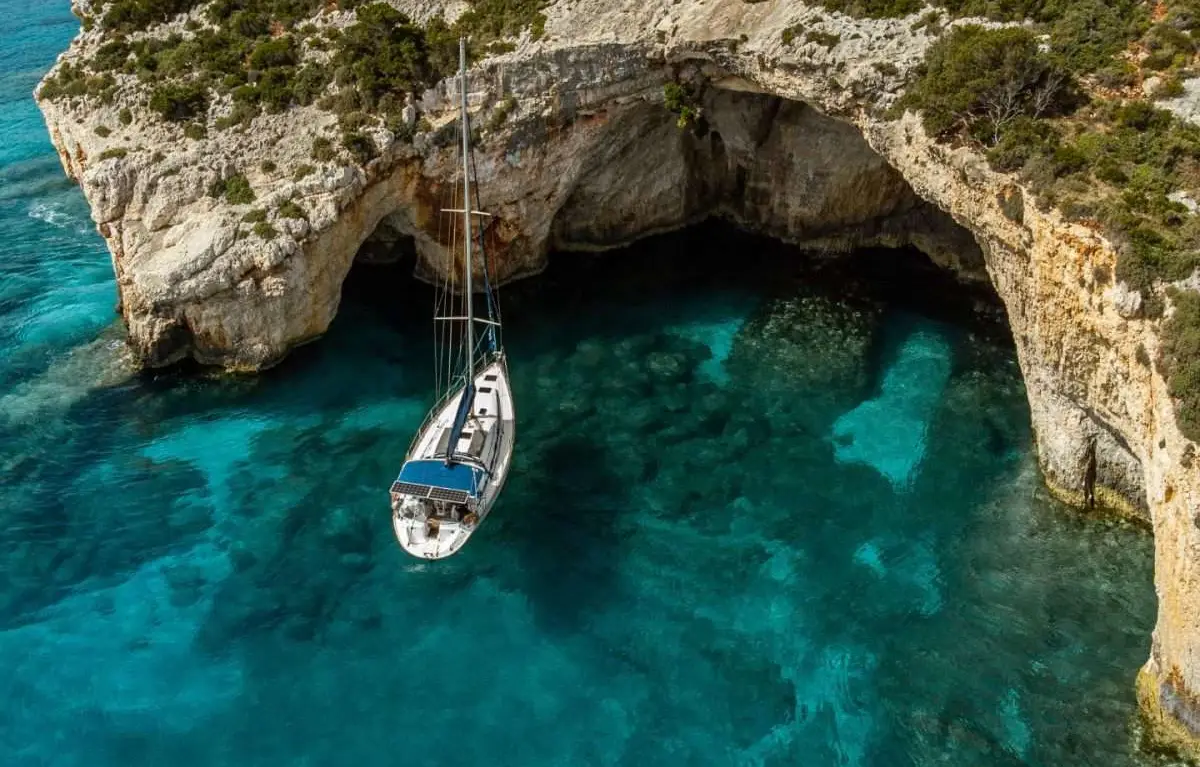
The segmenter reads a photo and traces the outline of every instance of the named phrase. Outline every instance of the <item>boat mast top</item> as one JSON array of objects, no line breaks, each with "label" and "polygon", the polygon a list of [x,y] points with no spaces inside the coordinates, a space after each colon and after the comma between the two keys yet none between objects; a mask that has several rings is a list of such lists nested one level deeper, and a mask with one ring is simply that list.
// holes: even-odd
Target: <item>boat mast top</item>
[{"label": "boat mast top", "polygon": [[470,134],[467,111],[467,88],[466,37],[460,37],[460,92],[464,202],[463,211],[465,246],[466,371],[467,381],[471,380],[474,374],[474,328],[473,299],[473,265],[470,178]]}]

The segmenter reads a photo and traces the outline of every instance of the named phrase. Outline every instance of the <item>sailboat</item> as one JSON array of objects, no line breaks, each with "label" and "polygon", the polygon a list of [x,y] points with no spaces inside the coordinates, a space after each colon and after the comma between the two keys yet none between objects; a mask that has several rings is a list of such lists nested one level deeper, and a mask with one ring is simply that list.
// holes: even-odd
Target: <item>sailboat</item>
[{"label": "sailboat", "polygon": [[[434,314],[439,359],[438,370],[446,373],[438,388],[442,394],[415,435],[399,473],[389,489],[394,530],[401,547],[411,555],[428,560],[443,559],[458,552],[486,518],[501,492],[510,470],[515,438],[515,411],[501,335],[499,306],[489,277],[482,236],[475,240],[472,233],[472,217],[488,215],[472,208],[470,128],[467,107],[466,39],[460,39],[460,114],[463,207],[442,212],[462,215],[462,280],[458,281],[455,248],[448,248],[450,262]],[[476,316],[474,289],[475,251],[483,256],[483,295],[486,299],[483,316]]]}]

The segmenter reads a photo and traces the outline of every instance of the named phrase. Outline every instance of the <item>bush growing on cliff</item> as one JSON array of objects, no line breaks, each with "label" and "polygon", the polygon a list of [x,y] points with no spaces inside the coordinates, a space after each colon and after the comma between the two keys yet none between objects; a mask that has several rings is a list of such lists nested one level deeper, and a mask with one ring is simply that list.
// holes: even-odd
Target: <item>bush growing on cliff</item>
[{"label": "bush growing on cliff", "polygon": [[306,219],[307,216],[303,208],[290,198],[279,205],[278,212],[279,216],[283,218],[294,219]]},{"label": "bush growing on cliff", "polygon": [[313,139],[311,150],[312,158],[319,162],[328,162],[333,160],[336,155],[331,142],[327,137],[322,136],[318,136]]},{"label": "bush growing on cliff", "polygon": [[819,0],[820,4],[829,10],[841,12],[855,17],[888,18],[904,16],[920,11],[925,5],[924,0]]},{"label": "bush growing on cliff", "polygon": [[55,75],[46,79],[41,87],[40,97],[51,100],[73,97],[97,97],[103,102],[111,101],[116,80],[110,74],[90,75],[81,67],[65,62],[59,68]]},{"label": "bush growing on cliff", "polygon": [[164,22],[181,13],[188,12],[203,0],[114,0],[109,5],[102,19],[102,27],[107,30],[126,32],[144,29],[150,25]]},{"label": "bush growing on cliff", "polygon": [[547,3],[543,0],[472,0],[470,8],[455,22],[458,29],[472,37],[471,44],[476,45],[484,45],[503,38],[519,36],[527,27],[531,32],[531,38],[538,41],[544,33],[545,16],[540,11]]},{"label": "bush growing on cliff", "polygon": [[670,112],[678,116],[677,124],[680,129],[689,127],[696,123],[700,116],[702,111],[692,90],[681,83],[671,82],[664,85],[664,106]]},{"label": "bush growing on cliff", "polygon": [[200,83],[190,82],[178,84],[168,84],[160,86],[153,91],[149,103],[150,109],[169,121],[182,121],[192,119],[206,113],[208,105],[207,89]]},{"label": "bush growing on cliff", "polygon": [[293,102],[303,106],[311,105],[325,91],[332,78],[330,73],[324,65],[317,63],[309,63],[299,69],[291,86]]},{"label": "bush growing on cliff", "polygon": [[495,131],[500,129],[507,120],[509,115],[516,108],[516,101],[512,96],[508,96],[496,106],[488,120],[486,128],[490,131]]},{"label": "bush growing on cliff", "polygon": [[249,104],[235,101],[233,108],[229,114],[215,121],[215,129],[222,130],[235,126],[246,126],[260,113],[257,104]]},{"label": "bush growing on cliff", "polygon": [[1163,335],[1163,350],[1169,372],[1169,385],[1172,396],[1176,398],[1178,425],[1186,437],[1194,441],[1200,441],[1200,294],[1189,291],[1176,291],[1173,295],[1175,312],[1165,325]]},{"label": "bush growing on cliff", "polygon": [[359,95],[367,109],[374,109],[382,97],[388,94],[412,92],[422,89],[432,78],[423,31],[404,15],[385,3],[376,3],[358,9],[357,22],[345,30],[334,58],[335,65],[346,68]]},{"label": "bush growing on cliff", "polygon": [[209,190],[209,195],[213,197],[222,197],[231,204],[249,204],[255,200],[255,195],[246,177],[240,173],[224,179],[220,179],[213,183]]},{"label": "bush growing on cliff", "polygon": [[1125,50],[1130,40],[1139,36],[1144,30],[1148,21],[1145,5],[1137,0],[1071,0],[1071,2],[1044,2],[1037,10],[1036,20],[1046,23],[1052,53],[1069,69],[1079,74],[1094,72],[1113,64],[1115,56]]},{"label": "bush growing on cliff", "polygon": [[342,145],[350,154],[359,165],[365,165],[376,153],[375,145],[370,138],[360,133],[352,131],[343,134]]},{"label": "bush growing on cliff", "polygon": [[1049,123],[1022,115],[1010,123],[995,146],[988,150],[988,159],[993,168],[1006,172],[1020,171],[1032,158],[1052,155],[1060,144],[1060,133]]},{"label": "bush growing on cliff", "polygon": [[805,33],[805,41],[812,42],[827,48],[832,48],[840,42],[841,38],[839,34],[830,33],[816,30],[811,30]]},{"label": "bush growing on cliff", "polygon": [[122,37],[107,42],[100,46],[90,63],[90,67],[97,72],[120,70],[125,66],[132,52],[130,45]]},{"label": "bush growing on cliff", "polygon": [[[209,20],[232,30],[245,37],[253,38],[266,34],[272,22],[276,22],[289,29],[299,23],[306,21],[327,5],[323,0],[215,0],[207,10]],[[352,8],[354,4],[343,1],[327,4],[345,11]]]},{"label": "bush growing on cliff", "polygon": [[960,131],[989,146],[998,145],[1007,129],[1022,117],[1033,119],[1057,113],[1069,104],[1071,76],[1039,50],[1037,40],[1029,31],[1018,28],[987,29],[970,24],[957,28],[929,48],[920,77],[905,96],[905,104],[921,111],[926,130],[939,137]]},{"label": "bush growing on cliff", "polygon": [[297,63],[298,55],[293,38],[289,34],[285,36],[260,43],[253,51],[249,60],[250,69],[260,71],[280,67],[288,67],[293,66]]}]

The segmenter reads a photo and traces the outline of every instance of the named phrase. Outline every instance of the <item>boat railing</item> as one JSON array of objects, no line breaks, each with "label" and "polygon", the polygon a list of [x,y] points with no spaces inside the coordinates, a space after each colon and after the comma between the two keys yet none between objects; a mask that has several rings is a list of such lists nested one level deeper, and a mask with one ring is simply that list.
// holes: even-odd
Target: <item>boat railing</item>
[{"label": "boat railing", "polygon": [[[410,458],[427,427],[440,412],[443,407],[460,389],[452,388],[442,395],[428,411],[426,416],[417,430],[406,452],[406,461]],[[472,374],[472,378],[477,377],[480,373],[500,358],[502,352],[494,352],[480,360]],[[481,467],[488,471],[488,467],[482,466]]]},{"label": "boat railing", "polygon": [[458,389],[451,389],[442,395],[429,410],[425,418],[415,433],[406,452],[406,460],[410,459],[420,440],[426,429],[443,407],[456,393]]}]

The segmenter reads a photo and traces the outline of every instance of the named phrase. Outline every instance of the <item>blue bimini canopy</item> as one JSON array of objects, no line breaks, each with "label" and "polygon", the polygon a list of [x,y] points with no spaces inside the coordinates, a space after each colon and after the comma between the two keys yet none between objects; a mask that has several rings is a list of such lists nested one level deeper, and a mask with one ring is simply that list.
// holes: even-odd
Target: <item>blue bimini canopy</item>
[{"label": "blue bimini canopy", "polygon": [[448,465],[443,460],[414,460],[405,463],[392,487],[392,491],[408,495],[462,503],[469,497],[477,497],[485,481],[485,471],[463,464],[452,463]]}]

